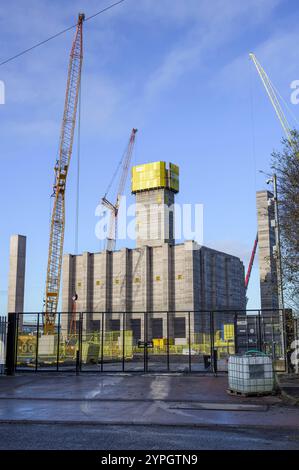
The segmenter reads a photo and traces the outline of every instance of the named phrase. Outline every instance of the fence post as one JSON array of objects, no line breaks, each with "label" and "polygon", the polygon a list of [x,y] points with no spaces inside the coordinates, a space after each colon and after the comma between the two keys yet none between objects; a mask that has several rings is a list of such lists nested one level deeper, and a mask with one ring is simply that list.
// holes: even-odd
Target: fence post
[{"label": "fence post", "polygon": [[106,313],[102,312],[102,319],[101,324],[102,322],[101,337],[101,372],[103,372],[103,365],[104,347],[104,328],[105,314]]},{"label": "fence post", "polygon": [[259,310],[258,317],[258,343],[259,347],[258,345],[260,351],[262,352],[262,340],[261,323],[261,310]]},{"label": "fence post", "polygon": [[58,324],[57,341],[57,362],[56,367],[57,373],[59,370],[59,365],[60,347],[60,338],[61,320],[61,314],[59,311],[58,318]]},{"label": "fence post", "polygon": [[[81,373],[82,363],[82,358],[83,340],[83,325],[84,313],[82,312],[80,312],[80,327],[79,346],[79,370]],[[86,320],[86,327],[84,328],[87,328],[87,317]],[[86,311],[85,313],[85,317],[87,315]],[[86,329],[85,330],[86,332]]]},{"label": "fence post", "polygon": [[169,373],[170,369],[170,343],[169,332],[170,334],[169,327],[169,313],[167,310],[167,315],[166,319],[167,323],[167,342],[166,346],[167,354],[167,370]]},{"label": "fence post", "polygon": [[189,346],[189,373],[191,373],[191,325],[190,310],[188,313],[188,324],[189,336],[188,335],[189,342],[188,340]]},{"label": "fence post", "polygon": [[0,367],[0,374],[4,374],[5,370],[5,353],[6,349],[7,333],[7,321],[6,317],[1,317],[0,315],[0,360],[1,358]]},{"label": "fence post", "polygon": [[15,374],[16,358],[16,354],[17,332],[17,322],[18,314],[14,312],[10,312],[8,315],[7,337],[6,356],[6,375],[11,376]]},{"label": "fence post", "polygon": [[238,352],[238,337],[237,333],[238,321],[238,316],[237,312],[235,312],[234,319],[234,333],[235,353],[236,355]]},{"label": "fence post", "polygon": [[76,373],[77,377],[79,375],[80,363],[80,351],[78,350],[76,350]]},{"label": "fence post", "polygon": [[[290,373],[290,364],[288,358],[288,352],[287,335],[286,312],[288,311],[292,312],[292,311],[291,309],[285,309],[283,308],[282,312],[283,324],[282,339],[283,343],[284,355],[285,372]],[[292,313],[291,312],[291,317],[292,315]]]},{"label": "fence post", "polygon": [[38,368],[38,359],[39,341],[39,328],[40,318],[40,314],[38,313],[37,325],[36,342],[36,348],[35,365],[35,372],[37,372]]},{"label": "fence post", "polygon": [[126,322],[125,317],[126,313],[124,311],[123,313],[122,331],[122,372],[124,372],[125,368],[125,320]]},{"label": "fence post", "polygon": [[210,346],[211,368],[212,371],[216,376],[217,372],[217,350],[215,350],[214,345],[214,311],[211,311],[210,314]]},{"label": "fence post", "polygon": [[146,345],[148,340],[147,335],[147,315],[145,311],[144,313],[144,371],[146,374],[147,370],[147,347]]},{"label": "fence post", "polygon": [[272,360],[274,364],[274,362],[276,353],[275,346],[275,341],[274,328],[274,324],[273,313],[271,316],[271,348]]}]

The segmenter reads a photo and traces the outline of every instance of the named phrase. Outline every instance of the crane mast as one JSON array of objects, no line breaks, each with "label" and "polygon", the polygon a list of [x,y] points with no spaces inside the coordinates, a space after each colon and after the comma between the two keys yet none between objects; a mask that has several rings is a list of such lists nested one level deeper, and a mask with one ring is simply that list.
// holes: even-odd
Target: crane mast
[{"label": "crane mast", "polygon": [[65,225],[65,194],[67,177],[72,151],[80,85],[83,54],[83,28],[84,14],[79,14],[76,31],[71,50],[68,69],[68,74],[63,118],[60,137],[59,156],[54,169],[55,173],[55,181],[53,189],[53,193],[54,201],[51,220],[46,283],[44,313],[44,330],[45,334],[53,334],[59,297],[63,250]]},{"label": "crane mast", "polygon": [[108,232],[108,236],[106,242],[106,249],[109,251],[114,251],[116,242],[117,224],[118,213],[122,195],[123,195],[133,151],[137,129],[133,128],[130,136],[129,143],[124,156],[122,170],[115,204],[111,203],[106,197],[107,193],[105,195],[102,199],[102,204],[106,207],[111,211],[109,227]]}]

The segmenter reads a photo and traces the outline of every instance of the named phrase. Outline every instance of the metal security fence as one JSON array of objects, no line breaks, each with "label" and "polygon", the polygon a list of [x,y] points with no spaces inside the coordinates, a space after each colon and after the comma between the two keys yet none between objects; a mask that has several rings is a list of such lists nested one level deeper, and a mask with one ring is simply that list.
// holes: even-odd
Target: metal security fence
[{"label": "metal security fence", "polygon": [[14,370],[19,371],[120,372],[209,372],[226,371],[229,355],[237,353],[243,353],[254,348],[272,356],[275,370],[286,370],[287,359],[283,319],[286,315],[286,311],[222,311],[133,312],[93,312],[61,313],[57,314],[54,334],[48,335],[44,334],[43,313],[10,314],[10,325],[14,334],[13,359],[11,363]]},{"label": "metal security fence", "polygon": [[6,346],[7,332],[7,318],[5,317],[0,316],[0,374],[3,374],[5,370]]}]

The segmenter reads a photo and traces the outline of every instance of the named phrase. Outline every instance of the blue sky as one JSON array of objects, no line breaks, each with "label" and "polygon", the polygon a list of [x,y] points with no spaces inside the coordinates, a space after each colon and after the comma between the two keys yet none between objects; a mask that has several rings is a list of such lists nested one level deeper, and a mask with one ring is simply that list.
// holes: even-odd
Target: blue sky
[{"label": "blue sky", "polygon": [[[280,147],[282,131],[248,54],[253,50],[285,100],[290,103],[290,82],[299,78],[298,63],[298,24],[299,4],[294,0],[213,0],[128,0],[124,4],[84,24],[84,58],[82,86],[81,159],[79,251],[98,251],[101,246],[94,233],[96,221],[95,209],[108,184],[122,153],[132,127],[139,129],[133,163],[163,160],[175,162],[180,166],[180,190],[178,203],[204,203],[204,244],[240,256],[247,266],[256,231],[255,190],[266,188],[264,178],[257,170],[269,171],[270,151]],[[18,59],[0,67],[0,79],[6,84],[6,104],[0,106],[1,205],[0,250],[0,312],[6,313],[9,238],[12,233],[27,234],[26,311],[38,311],[42,306],[48,248],[49,204],[63,108],[68,58],[74,30]],[[0,60],[4,59],[76,22],[78,11],[84,11],[88,16],[109,4],[108,0],[71,1],[45,0],[9,1],[0,0]],[[76,147],[75,143],[67,194],[67,214],[65,252],[73,252],[75,235]],[[249,290],[250,308],[259,307],[258,272],[255,264]],[[298,116],[298,109],[293,104],[293,112]]]}]

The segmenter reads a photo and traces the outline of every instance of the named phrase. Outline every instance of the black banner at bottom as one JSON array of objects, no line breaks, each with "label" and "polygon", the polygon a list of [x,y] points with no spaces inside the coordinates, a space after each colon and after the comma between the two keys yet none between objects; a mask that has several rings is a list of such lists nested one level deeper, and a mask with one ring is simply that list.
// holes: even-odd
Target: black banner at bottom
[{"label": "black banner at bottom", "polygon": [[269,465],[273,460],[273,463],[286,465],[295,459],[298,463],[299,451],[246,451],[216,450],[182,451],[141,451],[104,451],[100,450],[84,451],[48,451],[44,450],[34,451],[0,451],[1,469],[3,464],[23,463],[23,465],[27,463],[31,465],[44,463],[48,465],[52,463],[61,463],[87,464],[91,463],[103,468],[114,466],[133,469],[145,466],[158,465],[192,467],[197,468],[202,465],[210,465],[214,463],[223,465],[227,464],[231,466],[235,463],[245,464],[262,464]]}]

